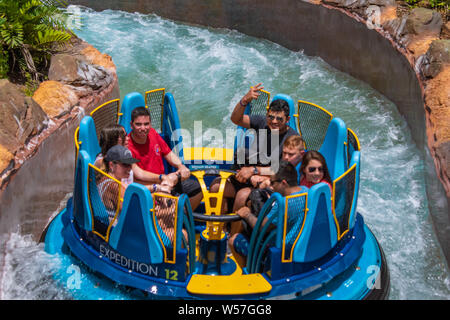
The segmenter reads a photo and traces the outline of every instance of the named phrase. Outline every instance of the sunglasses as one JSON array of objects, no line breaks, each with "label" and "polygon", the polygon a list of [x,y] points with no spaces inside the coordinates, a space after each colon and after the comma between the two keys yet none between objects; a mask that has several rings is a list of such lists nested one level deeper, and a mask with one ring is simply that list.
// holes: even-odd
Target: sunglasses
[{"label": "sunglasses", "polygon": [[309,173],[312,173],[316,171],[317,170],[322,173],[323,171],[323,167],[309,167],[308,170]]},{"label": "sunglasses", "polygon": [[283,122],[285,121],[283,117],[270,115],[267,115],[267,118],[271,121],[275,120],[275,119],[279,122]]}]

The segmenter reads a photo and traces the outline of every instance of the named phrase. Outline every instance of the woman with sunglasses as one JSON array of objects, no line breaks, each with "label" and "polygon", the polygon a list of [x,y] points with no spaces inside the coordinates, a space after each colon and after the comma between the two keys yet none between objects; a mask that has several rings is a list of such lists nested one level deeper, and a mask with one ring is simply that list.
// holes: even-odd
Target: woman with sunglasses
[{"label": "woman with sunglasses", "polygon": [[306,153],[303,157],[302,163],[299,171],[302,175],[300,181],[300,185],[310,188],[314,185],[318,183],[323,182],[327,184],[332,191],[332,183],[331,179],[326,163],[325,159],[321,153],[315,150],[311,150]]}]

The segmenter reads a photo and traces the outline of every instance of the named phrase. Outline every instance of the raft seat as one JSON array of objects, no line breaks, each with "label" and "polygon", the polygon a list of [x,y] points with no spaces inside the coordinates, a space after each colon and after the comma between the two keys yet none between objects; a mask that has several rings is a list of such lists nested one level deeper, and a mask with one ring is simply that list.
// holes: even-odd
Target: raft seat
[{"label": "raft seat", "polygon": [[330,122],[322,145],[319,150],[319,151],[325,158],[330,175],[332,181],[333,181],[342,175],[345,171],[347,167],[345,159],[346,159],[347,129],[345,124],[343,120],[339,118],[333,118]]},{"label": "raft seat", "polygon": [[96,129],[94,119],[90,116],[86,116],[80,121],[79,130],[79,135],[78,139],[80,146],[80,151],[83,150],[87,152],[88,158],[88,162],[92,164],[95,162],[96,157],[101,151],[97,137]]},{"label": "raft seat", "polygon": [[307,211],[305,217],[303,226],[297,237],[298,239],[293,249],[293,262],[298,262],[302,263],[309,262],[319,259],[330,251],[337,243],[337,233],[336,224],[332,213],[331,194],[330,188],[324,183],[319,183],[310,188],[308,192],[307,203]]},{"label": "raft seat", "polygon": [[[159,240],[156,232],[153,217],[154,214],[152,197],[149,190],[145,186],[135,183],[133,183],[128,186],[124,196],[122,209],[120,213],[116,226],[111,229],[109,236],[109,245],[125,256],[137,261],[148,263],[162,263],[164,258],[162,244]],[[93,175],[92,171],[89,173],[91,159],[86,150],[80,150],[77,163],[77,169],[75,175],[74,204],[74,219],[78,226],[87,231],[93,230],[97,219],[93,211],[101,210],[102,202],[96,188],[86,183],[91,179],[91,183],[95,183],[94,177],[89,175]],[[105,241],[108,237],[106,234],[102,234]],[[109,224],[104,218],[103,224]]]},{"label": "raft seat", "polygon": [[[126,95],[123,100],[121,107],[121,111],[118,123],[124,127],[128,134],[131,130],[131,125],[130,127],[131,119],[131,113],[135,108],[145,106],[145,100],[142,94],[138,92],[133,92]],[[172,150],[175,144],[170,140],[172,132],[168,133],[163,130],[162,132],[159,132],[160,135]],[[163,162],[166,174],[175,171],[167,162],[164,158]],[[178,143],[178,147],[181,147],[181,151],[177,151],[182,155],[183,153],[183,149],[182,145]],[[173,97],[168,93],[169,99],[174,104]],[[165,126],[162,127],[165,129]]]},{"label": "raft seat", "polygon": [[[337,243],[337,230],[331,207],[331,195],[330,188],[324,183],[315,184],[306,194],[295,195],[287,198],[287,202],[279,193],[274,193],[264,206],[258,216],[258,221],[254,229],[260,232],[253,233],[250,242],[246,271],[250,273],[265,272],[273,280],[296,274],[304,266],[326,255]],[[268,219],[269,213],[274,207],[277,211],[277,218],[272,215]],[[287,216],[298,213],[298,220],[295,221]],[[267,223],[261,229],[262,221],[268,217]],[[276,220],[276,228],[267,226]]]},{"label": "raft seat", "polygon": [[163,262],[163,250],[162,245],[158,239],[156,229],[152,219],[154,215],[152,201],[152,197],[149,190],[145,186],[135,183],[131,183],[127,188],[124,196],[122,209],[117,224],[111,232],[109,240],[110,246],[125,256],[139,262],[155,264]]}]

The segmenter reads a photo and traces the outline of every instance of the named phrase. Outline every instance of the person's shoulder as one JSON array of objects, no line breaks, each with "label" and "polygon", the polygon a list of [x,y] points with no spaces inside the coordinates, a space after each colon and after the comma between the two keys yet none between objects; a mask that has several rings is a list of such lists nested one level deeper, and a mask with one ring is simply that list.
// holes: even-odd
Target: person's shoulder
[{"label": "person's shoulder", "polygon": [[264,128],[267,124],[266,117],[263,115],[249,115],[250,123],[250,127],[255,129]]},{"label": "person's shoulder", "polygon": [[157,133],[156,129],[152,128],[150,128],[148,135],[149,137],[154,136],[159,136],[158,131]]},{"label": "person's shoulder", "polygon": [[127,148],[132,151],[137,148],[139,144],[134,141],[133,137],[130,132],[128,135],[129,137],[128,144]]},{"label": "person's shoulder", "polygon": [[300,135],[296,130],[289,126],[288,125],[287,136],[286,134],[287,138],[289,136],[296,135]]}]

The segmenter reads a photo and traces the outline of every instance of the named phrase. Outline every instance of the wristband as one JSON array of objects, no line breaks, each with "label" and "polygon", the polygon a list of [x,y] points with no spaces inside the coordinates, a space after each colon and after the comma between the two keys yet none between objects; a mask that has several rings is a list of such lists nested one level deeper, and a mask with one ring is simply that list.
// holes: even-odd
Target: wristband
[{"label": "wristband", "polygon": [[157,191],[157,187],[156,184],[154,184],[152,185],[153,189],[153,192],[156,192]]},{"label": "wristband", "polygon": [[241,98],[240,102],[239,102],[242,107],[247,107],[245,106],[247,105],[242,103],[242,99]]},{"label": "wristband", "polygon": [[163,174],[160,174],[159,176],[159,180],[162,181],[162,178]]}]

